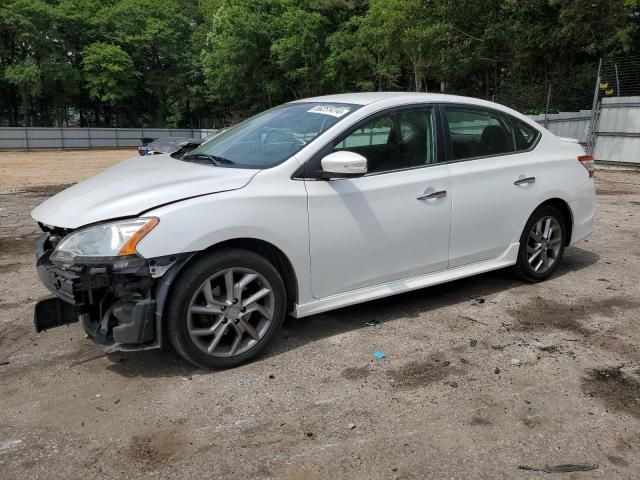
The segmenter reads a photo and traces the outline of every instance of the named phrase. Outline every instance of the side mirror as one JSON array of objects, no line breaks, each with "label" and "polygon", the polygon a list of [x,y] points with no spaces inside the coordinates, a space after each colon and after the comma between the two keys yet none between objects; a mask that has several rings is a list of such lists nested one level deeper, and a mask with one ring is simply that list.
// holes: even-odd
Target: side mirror
[{"label": "side mirror", "polygon": [[345,178],[361,176],[367,173],[368,169],[367,163],[367,159],[363,156],[354,152],[348,151],[337,151],[325,156],[321,161],[322,170],[325,178]]}]

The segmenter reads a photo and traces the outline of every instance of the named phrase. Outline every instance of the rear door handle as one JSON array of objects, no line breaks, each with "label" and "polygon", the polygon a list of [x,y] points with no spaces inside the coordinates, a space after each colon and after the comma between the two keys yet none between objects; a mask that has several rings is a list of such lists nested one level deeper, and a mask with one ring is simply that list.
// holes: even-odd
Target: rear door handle
[{"label": "rear door handle", "polygon": [[520,179],[519,179],[514,182],[514,185],[532,184],[535,183],[536,179],[535,177],[528,177]]},{"label": "rear door handle", "polygon": [[440,191],[436,191],[431,193],[425,193],[421,194],[416,197],[419,200],[426,200],[433,199],[442,198],[446,197],[447,193],[445,189]]}]

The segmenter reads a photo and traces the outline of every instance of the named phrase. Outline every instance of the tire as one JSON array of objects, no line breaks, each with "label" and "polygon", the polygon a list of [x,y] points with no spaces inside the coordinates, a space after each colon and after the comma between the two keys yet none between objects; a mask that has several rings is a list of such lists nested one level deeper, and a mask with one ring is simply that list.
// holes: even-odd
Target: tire
[{"label": "tire", "polygon": [[[530,282],[539,282],[545,280],[553,274],[559,265],[562,259],[566,241],[566,227],[561,213],[555,208],[549,205],[542,205],[535,210],[527,222],[521,235],[517,262],[513,270],[520,278]],[[550,226],[549,238],[545,238],[544,232],[548,222]],[[552,259],[550,263],[545,262]]]},{"label": "tire", "polygon": [[198,259],[186,268],[174,281],[168,302],[166,321],[169,341],[179,355],[192,364],[204,368],[229,368],[245,363],[263,352],[280,329],[286,315],[287,304],[284,283],[278,271],[268,260],[251,251],[239,249],[226,249],[211,253]]}]

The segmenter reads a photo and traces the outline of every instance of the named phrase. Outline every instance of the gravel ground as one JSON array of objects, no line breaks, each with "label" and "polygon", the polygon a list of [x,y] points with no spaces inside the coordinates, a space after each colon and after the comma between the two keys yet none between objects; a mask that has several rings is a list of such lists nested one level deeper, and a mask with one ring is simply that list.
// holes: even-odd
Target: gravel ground
[{"label": "gravel ground", "polygon": [[[249,365],[216,373],[194,369],[170,352],[154,351],[103,355],[74,325],[37,335],[32,328],[33,303],[46,295],[33,269],[32,241],[38,230],[27,213],[56,190],[52,183],[68,184],[89,173],[88,169],[69,177],[52,162],[37,169],[37,179],[20,183],[27,170],[9,175],[12,192],[0,196],[0,478],[180,478],[376,479],[444,478],[520,479],[541,478],[547,474],[519,469],[571,464],[597,466],[589,472],[557,474],[559,478],[637,478],[640,470],[640,321],[640,173],[598,171],[599,212],[596,232],[588,240],[566,250],[565,261],[551,281],[533,285],[514,280],[505,272],[496,272],[308,318],[288,321],[269,353]],[[18,162],[0,157],[2,177]],[[104,157],[93,164],[98,169],[113,161]],[[374,360],[374,351],[384,351],[386,359]],[[380,326],[365,325],[375,318]]]}]

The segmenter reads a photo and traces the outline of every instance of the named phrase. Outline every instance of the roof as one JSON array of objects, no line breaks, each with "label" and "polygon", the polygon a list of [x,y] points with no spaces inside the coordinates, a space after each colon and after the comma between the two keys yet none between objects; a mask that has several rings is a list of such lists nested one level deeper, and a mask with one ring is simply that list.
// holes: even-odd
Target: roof
[{"label": "roof", "polygon": [[314,97],[296,100],[294,103],[299,102],[317,102],[353,104],[365,106],[384,101],[395,103],[399,105],[417,103],[456,103],[486,107],[501,111],[515,116],[533,125],[533,121],[519,112],[500,104],[478,98],[436,93],[410,92],[364,92],[362,93],[348,93]]},{"label": "roof", "polygon": [[297,100],[296,102],[310,102],[345,103],[362,105],[366,105],[381,101],[388,100],[416,101],[425,102],[456,102],[485,104],[489,102],[476,98],[434,93],[410,92],[364,92],[362,93],[349,93],[321,96]]}]

